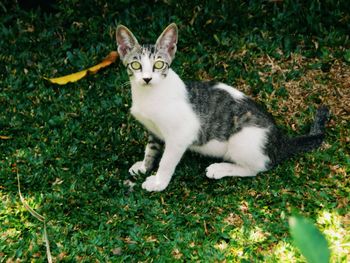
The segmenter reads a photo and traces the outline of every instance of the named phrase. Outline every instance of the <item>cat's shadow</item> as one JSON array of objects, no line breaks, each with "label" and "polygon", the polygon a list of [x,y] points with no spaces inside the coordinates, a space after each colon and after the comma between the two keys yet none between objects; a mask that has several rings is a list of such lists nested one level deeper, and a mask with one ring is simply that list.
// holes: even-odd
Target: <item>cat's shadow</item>
[{"label": "cat's shadow", "polygon": [[232,191],[234,191],[238,184],[244,184],[253,187],[252,181],[256,181],[257,177],[249,177],[245,178],[237,177],[226,177],[218,180],[209,178],[206,175],[206,168],[214,163],[222,162],[222,160],[215,158],[202,156],[196,153],[191,152],[187,152],[183,157],[176,170],[170,183],[168,187],[165,191],[169,191],[172,192],[176,189],[183,188],[183,191],[189,191],[205,193],[210,197],[213,195],[223,194],[222,195],[228,194],[232,194]]}]

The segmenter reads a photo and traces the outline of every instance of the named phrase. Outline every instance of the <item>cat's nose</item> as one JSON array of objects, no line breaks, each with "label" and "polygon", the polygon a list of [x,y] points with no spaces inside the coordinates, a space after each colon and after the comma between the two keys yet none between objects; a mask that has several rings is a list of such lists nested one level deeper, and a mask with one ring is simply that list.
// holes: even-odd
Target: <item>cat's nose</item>
[{"label": "cat's nose", "polygon": [[153,79],[151,78],[143,78],[143,79],[146,83],[147,84]]}]

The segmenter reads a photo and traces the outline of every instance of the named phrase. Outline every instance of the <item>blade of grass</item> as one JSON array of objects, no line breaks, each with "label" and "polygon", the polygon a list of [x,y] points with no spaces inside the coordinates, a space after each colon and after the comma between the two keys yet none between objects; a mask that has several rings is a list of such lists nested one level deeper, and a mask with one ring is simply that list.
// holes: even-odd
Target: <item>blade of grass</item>
[{"label": "blade of grass", "polygon": [[20,198],[21,201],[23,205],[29,213],[41,222],[43,222],[44,226],[44,233],[43,237],[46,247],[46,249],[47,259],[49,263],[52,263],[52,257],[50,249],[50,246],[47,233],[46,222],[46,218],[38,213],[33,209],[29,206],[22,194],[21,191],[20,180],[18,170],[17,171],[18,190],[18,191]]}]

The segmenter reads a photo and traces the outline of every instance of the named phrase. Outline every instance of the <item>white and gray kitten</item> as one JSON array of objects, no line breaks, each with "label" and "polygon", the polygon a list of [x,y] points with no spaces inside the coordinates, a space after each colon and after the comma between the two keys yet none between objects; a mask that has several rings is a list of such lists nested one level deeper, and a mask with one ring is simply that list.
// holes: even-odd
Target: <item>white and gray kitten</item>
[{"label": "white and gray kitten", "polygon": [[163,191],[168,185],[176,167],[186,150],[191,150],[204,155],[220,158],[222,162],[211,164],[206,170],[207,177],[217,179],[227,176],[237,176],[241,177],[254,176],[271,168],[282,161],[300,152],[312,150],[320,145],[324,138],[324,130],[328,115],[328,109],[324,106],[319,108],[309,134],[293,138],[287,138],[276,125],[271,115],[243,93],[234,88],[222,83],[214,82],[184,82],[170,67],[171,63],[175,56],[178,37],[178,30],[176,24],[170,24],[163,32],[154,45],[140,45],[132,33],[123,25],[118,26],[116,36],[120,56],[130,78],[132,94],[132,102],[131,113],[150,133],[143,160],[135,163],[128,171],[133,174],[149,172],[156,167],[158,158],[163,151],[156,174],[148,177],[141,187],[149,191]]}]

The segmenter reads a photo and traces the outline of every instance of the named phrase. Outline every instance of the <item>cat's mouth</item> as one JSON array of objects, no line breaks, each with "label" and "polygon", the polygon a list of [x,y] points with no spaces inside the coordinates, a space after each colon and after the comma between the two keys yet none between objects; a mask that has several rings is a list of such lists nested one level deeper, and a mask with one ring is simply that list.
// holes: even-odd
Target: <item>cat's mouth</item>
[{"label": "cat's mouth", "polygon": [[142,81],[141,86],[147,88],[147,87],[151,87],[155,84],[152,82],[147,82],[149,83],[143,82]]}]

